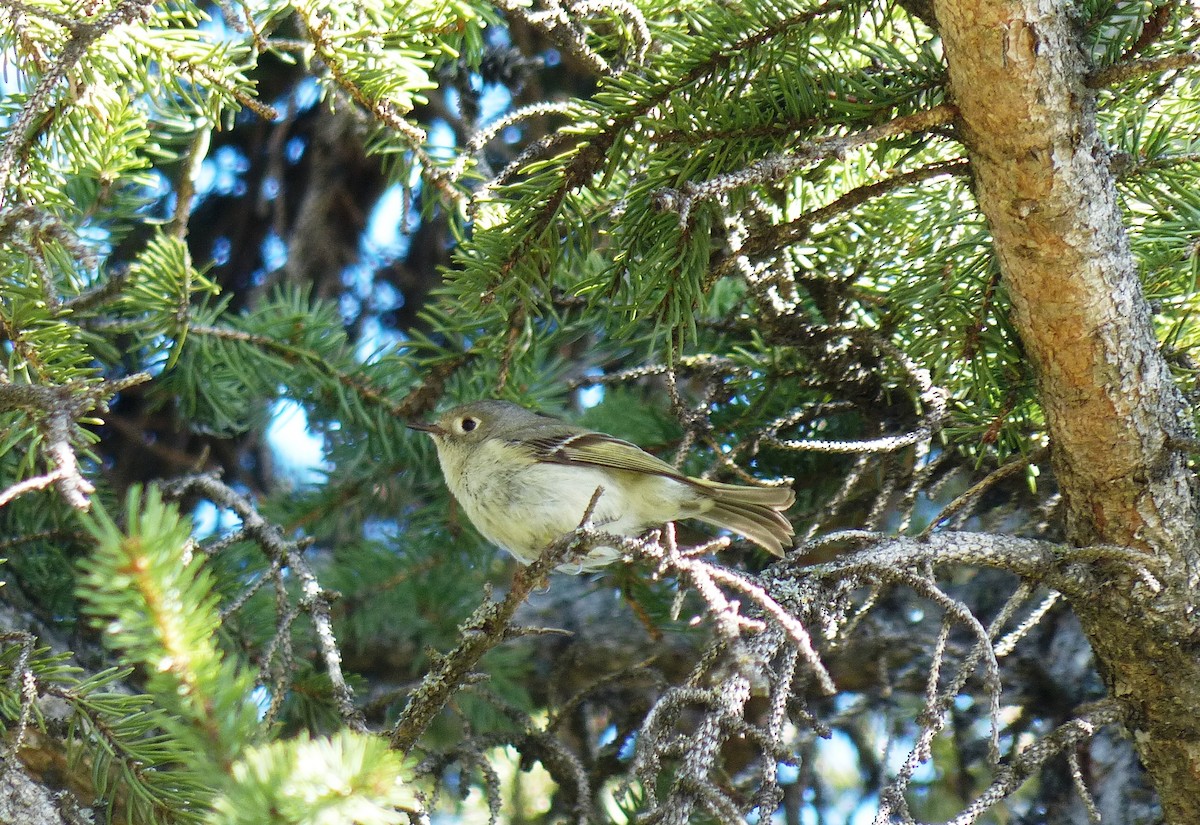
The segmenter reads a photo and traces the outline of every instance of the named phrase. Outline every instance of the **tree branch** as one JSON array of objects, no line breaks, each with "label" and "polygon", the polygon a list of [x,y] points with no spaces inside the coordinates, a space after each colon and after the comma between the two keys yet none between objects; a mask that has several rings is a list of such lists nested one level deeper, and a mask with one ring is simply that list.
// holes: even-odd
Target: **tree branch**
[{"label": "tree branch", "polygon": [[0,506],[23,494],[55,484],[65,501],[78,510],[87,510],[90,505],[88,498],[96,489],[81,473],[73,444],[74,429],[81,417],[96,409],[105,409],[107,400],[125,389],[150,380],[148,373],[138,373],[121,379],[96,382],[74,381],[60,385],[46,386],[11,383],[0,373],[0,411],[19,409],[31,413],[42,433],[41,449],[53,469],[50,473],[16,483],[0,493]]},{"label": "tree branch", "polygon": [[472,669],[482,656],[494,647],[509,638],[511,620],[518,608],[535,588],[541,585],[549,573],[563,562],[572,551],[586,552],[589,540],[595,540],[596,535],[590,526],[591,517],[603,489],[597,488],[586,510],[579,528],[555,541],[532,563],[519,569],[506,596],[499,602],[487,598],[459,628],[460,640],[454,649],[442,657],[412,695],[390,735],[392,747],[404,752],[410,751],[452,695],[463,686]]},{"label": "tree branch", "polygon": [[714,281],[730,273],[740,257],[755,258],[771,254],[788,245],[804,239],[814,225],[823,223],[868,201],[899,188],[946,175],[970,175],[969,161],[955,160],[935,163],[854,188],[824,206],[809,211],[786,223],[775,224],[746,238],[742,246],[718,264],[706,280]]},{"label": "tree branch", "polygon": [[1136,77],[1192,67],[1200,64],[1200,54],[1192,53],[1185,53],[1156,58],[1124,61],[1105,68],[1087,77],[1086,82],[1089,87],[1095,89],[1119,84]]},{"label": "tree branch", "polygon": [[70,26],[72,36],[48,71],[44,74],[16,118],[9,126],[7,136],[0,148],[0,210],[11,204],[9,182],[15,162],[24,155],[26,150],[38,133],[38,120],[51,108],[53,91],[64,79],[70,70],[83,56],[91,45],[118,25],[132,20],[142,13],[144,8],[152,5],[152,0],[127,0],[94,21],[73,20]]},{"label": "tree branch", "polygon": [[763,183],[777,181],[821,160],[830,157],[839,157],[847,151],[886,139],[916,132],[923,132],[952,123],[957,115],[957,109],[951,104],[943,103],[924,111],[902,116],[850,135],[823,138],[798,144],[787,153],[770,156],[740,170],[715,177],[699,183],[687,182],[681,190],[661,189],[654,194],[655,202],[661,209],[678,213],[681,225],[687,223],[692,209],[696,204],[714,199],[729,191]]},{"label": "tree branch", "polygon": [[301,582],[301,596],[299,607],[310,615],[316,632],[317,642],[331,685],[334,698],[343,721],[355,731],[365,731],[365,724],[361,713],[355,705],[353,691],[347,683],[341,668],[341,655],[333,632],[330,605],[334,595],[322,588],[297,543],[286,540],[278,526],[264,519],[250,501],[212,475],[193,475],[162,484],[163,492],[178,498],[191,490],[198,491],[219,506],[233,510],[242,521],[242,529],[248,538],[256,542],[280,568],[287,566]]}]

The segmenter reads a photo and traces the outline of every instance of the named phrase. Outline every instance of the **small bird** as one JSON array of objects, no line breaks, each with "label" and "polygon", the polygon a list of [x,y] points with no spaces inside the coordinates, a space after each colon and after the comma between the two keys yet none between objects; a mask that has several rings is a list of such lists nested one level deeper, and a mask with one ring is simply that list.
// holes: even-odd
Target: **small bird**
[{"label": "small bird", "polygon": [[[458,406],[442,414],[435,423],[409,423],[408,427],[431,435],[447,485],[479,532],[527,565],[536,559],[550,543],[578,527],[598,486],[604,488],[591,519],[603,531],[631,537],[670,521],[692,518],[738,533],[780,558],[795,530],[781,513],[794,503],[795,492],[789,487],[752,487],[727,484],[687,476],[631,443],[501,401],[485,400]],[[620,554],[612,547],[595,547],[582,562],[561,565],[559,569],[574,572],[595,570],[612,562]]]}]

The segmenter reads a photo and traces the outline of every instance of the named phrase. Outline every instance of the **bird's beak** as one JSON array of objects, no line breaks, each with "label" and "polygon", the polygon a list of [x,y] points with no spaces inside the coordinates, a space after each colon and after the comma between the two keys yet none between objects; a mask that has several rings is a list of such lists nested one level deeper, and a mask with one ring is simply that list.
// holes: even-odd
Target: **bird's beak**
[{"label": "bird's beak", "polygon": [[420,422],[411,422],[406,424],[408,429],[424,432],[434,436],[446,435],[445,429],[436,424]]}]

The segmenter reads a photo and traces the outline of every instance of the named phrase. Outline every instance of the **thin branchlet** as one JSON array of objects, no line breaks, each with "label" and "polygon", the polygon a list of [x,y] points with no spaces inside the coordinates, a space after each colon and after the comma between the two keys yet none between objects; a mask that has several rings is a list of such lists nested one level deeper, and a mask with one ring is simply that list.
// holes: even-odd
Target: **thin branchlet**
[{"label": "thin branchlet", "polygon": [[[304,555],[302,543],[287,540],[278,526],[266,520],[250,501],[214,476],[205,474],[185,477],[162,484],[164,492],[177,497],[193,492],[199,492],[219,507],[231,510],[242,520],[241,528],[249,538],[262,548],[278,577],[285,566],[297,578],[301,591],[297,609],[308,614],[316,631],[317,643],[329,679],[336,704],[344,723],[356,730],[365,730],[365,723],[354,701],[354,694],[342,671],[342,657],[332,626],[331,604],[336,595],[322,587]],[[281,579],[275,593],[283,599],[276,638],[284,646],[285,658],[290,661],[290,635],[286,630],[296,618],[282,595],[285,591]],[[284,692],[276,690],[276,696]]]}]

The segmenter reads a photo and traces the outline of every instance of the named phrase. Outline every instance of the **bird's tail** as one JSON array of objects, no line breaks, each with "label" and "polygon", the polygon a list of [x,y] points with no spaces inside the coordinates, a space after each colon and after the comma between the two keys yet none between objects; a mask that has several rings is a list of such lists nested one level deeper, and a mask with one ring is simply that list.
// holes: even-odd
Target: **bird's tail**
[{"label": "bird's tail", "polygon": [[794,530],[791,524],[781,513],[795,503],[795,493],[790,487],[751,487],[727,484],[697,479],[689,479],[704,489],[714,504],[712,508],[695,517],[699,520],[744,536],[778,557],[783,557],[784,546],[790,547]]}]

